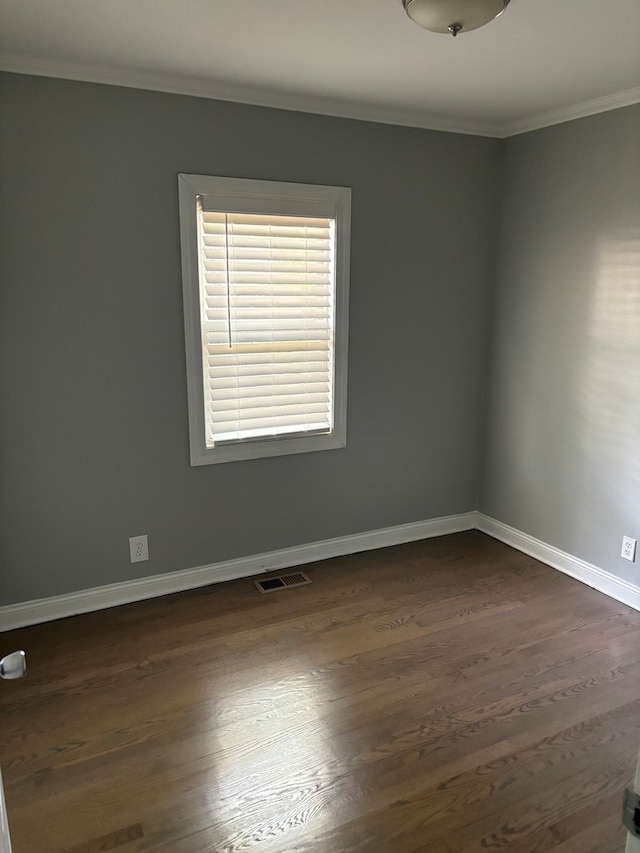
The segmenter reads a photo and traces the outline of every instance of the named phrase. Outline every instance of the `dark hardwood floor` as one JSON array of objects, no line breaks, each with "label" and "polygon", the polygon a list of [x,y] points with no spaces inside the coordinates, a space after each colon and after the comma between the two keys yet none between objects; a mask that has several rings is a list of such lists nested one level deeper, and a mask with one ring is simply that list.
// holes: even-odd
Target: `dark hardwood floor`
[{"label": "dark hardwood floor", "polygon": [[477,853],[623,853],[625,836],[620,819],[623,788],[632,781],[640,740],[640,614],[479,533],[469,532],[306,566],[313,584],[262,596],[248,579],[2,634],[3,652],[24,646],[28,654],[28,679],[0,684],[0,754],[15,853],[149,853],[154,850],[181,853]]}]

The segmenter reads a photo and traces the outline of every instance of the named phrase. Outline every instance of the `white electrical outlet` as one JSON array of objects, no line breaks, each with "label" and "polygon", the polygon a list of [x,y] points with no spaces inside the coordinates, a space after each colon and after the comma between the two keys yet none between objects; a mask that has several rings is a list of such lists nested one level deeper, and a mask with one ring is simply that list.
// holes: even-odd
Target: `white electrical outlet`
[{"label": "white electrical outlet", "polygon": [[621,555],[623,558],[633,562],[635,561],[636,550],[637,540],[627,536],[624,536],[622,546]]},{"label": "white electrical outlet", "polygon": [[133,563],[141,561],[145,561],[149,559],[148,540],[148,536],[145,534],[138,536],[129,538],[130,563]]}]

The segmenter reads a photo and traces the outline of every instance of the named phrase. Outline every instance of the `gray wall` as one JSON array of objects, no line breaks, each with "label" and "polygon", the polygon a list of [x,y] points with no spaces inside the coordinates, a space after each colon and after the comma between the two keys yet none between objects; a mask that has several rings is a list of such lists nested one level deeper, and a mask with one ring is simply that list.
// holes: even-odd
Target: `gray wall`
[{"label": "gray wall", "polygon": [[495,311],[481,511],[638,585],[638,567],[619,558],[623,533],[640,539],[640,106],[634,106],[508,139],[503,152],[502,199],[497,307]]},{"label": "gray wall", "polygon": [[[3,182],[0,215],[1,298],[0,602],[6,604],[209,563],[346,534],[471,510],[476,506],[486,333],[492,277],[499,143],[494,140],[314,116],[114,87],[6,74],[2,76],[0,158]],[[195,468],[189,466],[177,205],[177,172],[344,185],[353,187],[348,446],[343,450]],[[130,566],[127,538],[145,532],[150,536],[151,561]]]}]

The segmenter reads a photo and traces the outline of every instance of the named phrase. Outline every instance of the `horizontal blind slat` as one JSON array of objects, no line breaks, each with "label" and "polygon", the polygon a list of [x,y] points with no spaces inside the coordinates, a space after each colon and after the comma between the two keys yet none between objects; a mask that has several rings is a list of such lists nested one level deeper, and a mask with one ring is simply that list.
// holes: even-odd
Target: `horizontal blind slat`
[{"label": "horizontal blind slat", "polygon": [[237,373],[227,376],[215,375],[217,393],[223,392],[229,389],[239,389],[240,393],[245,394],[253,393],[253,389],[269,387],[276,389],[275,393],[286,393],[283,388],[298,388],[300,393],[304,388],[314,392],[321,389],[329,392],[330,388],[330,378],[327,371],[305,372],[286,374],[275,374],[267,373],[255,375],[242,375]]},{"label": "horizontal blind slat", "polygon": [[215,438],[216,444],[232,441],[238,441],[257,438],[264,438],[297,436],[315,434],[325,434],[329,432],[329,426],[326,424],[308,425],[305,430],[297,429],[295,425],[287,426],[270,426],[266,428],[250,429],[244,428],[241,432],[237,431],[221,433],[216,433]]},{"label": "horizontal blind slat", "polygon": [[328,351],[313,354],[303,353],[299,360],[296,353],[291,353],[292,359],[285,358],[269,359],[270,353],[265,353],[263,357],[257,359],[257,354],[247,354],[246,358],[238,359],[232,355],[226,356],[222,354],[216,355],[206,359],[207,369],[220,371],[221,375],[226,373],[233,368],[241,373],[270,374],[280,372],[286,373],[301,372],[312,372],[323,369],[327,369],[330,355]]},{"label": "horizontal blind slat", "polygon": [[224,344],[215,344],[204,341],[204,354],[206,358],[213,359],[222,364],[236,363],[243,365],[280,363],[284,364],[307,363],[314,360],[324,360],[328,355],[330,350],[326,340],[321,341],[309,339],[308,341],[281,341],[272,343],[268,348],[258,343],[236,344],[229,348],[228,341]]},{"label": "horizontal blind slat", "polygon": [[248,428],[263,428],[272,425],[288,425],[300,428],[311,428],[315,429],[329,424],[328,420],[321,416],[324,413],[315,413],[315,421],[311,416],[307,419],[301,421],[299,412],[293,410],[289,412],[283,411],[274,415],[256,409],[244,411],[241,416],[228,415],[230,416],[217,415],[212,432],[223,432],[232,429],[238,429],[240,425],[244,425]]},{"label": "horizontal blind slat", "polygon": [[239,396],[233,393],[231,389],[218,389],[214,399],[210,401],[209,407],[212,412],[222,412],[234,410],[240,412],[250,410],[278,410],[287,409],[294,413],[300,406],[300,411],[326,411],[329,398],[328,392],[321,391],[317,392],[306,391],[302,393],[280,394],[272,393],[263,389],[255,389],[257,393]]},{"label": "horizontal blind slat", "polygon": [[[307,277],[303,283],[290,278],[282,278],[273,276],[268,273],[264,273],[264,280],[234,281],[233,286],[233,298],[242,298],[247,297],[254,298],[291,298],[299,295],[305,298],[316,298],[325,299],[330,298],[331,290],[329,283],[325,281],[323,277]],[[226,296],[227,284],[226,275],[224,271],[204,283],[204,293],[214,296],[222,292]]]},{"label": "horizontal blind slat", "polygon": [[[305,319],[312,318],[323,322],[324,326],[328,326],[329,314],[327,306],[306,305],[284,305],[267,302],[263,305],[249,302],[238,305],[236,302],[233,306],[233,315],[235,320],[249,321],[254,318],[262,321],[271,317],[276,318],[298,320],[302,317]],[[207,299],[207,316],[211,318],[211,322],[215,322],[222,311],[217,309],[222,307],[211,303]]]}]

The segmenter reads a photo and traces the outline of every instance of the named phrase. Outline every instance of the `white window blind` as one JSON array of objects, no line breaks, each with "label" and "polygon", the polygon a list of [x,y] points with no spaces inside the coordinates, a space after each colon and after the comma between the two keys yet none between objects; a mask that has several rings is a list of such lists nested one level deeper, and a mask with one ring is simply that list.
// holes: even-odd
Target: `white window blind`
[{"label": "white window blind", "polygon": [[207,209],[211,201],[205,196],[198,196],[200,255],[200,299],[206,444],[208,448],[225,443],[276,437],[330,433],[333,428],[335,257],[335,220],[331,218],[227,212]]},{"label": "white window blind", "polygon": [[190,455],[191,465],[205,465],[345,448],[347,432],[348,309],[351,195],[350,188],[215,176],[182,174],[178,176]]}]

